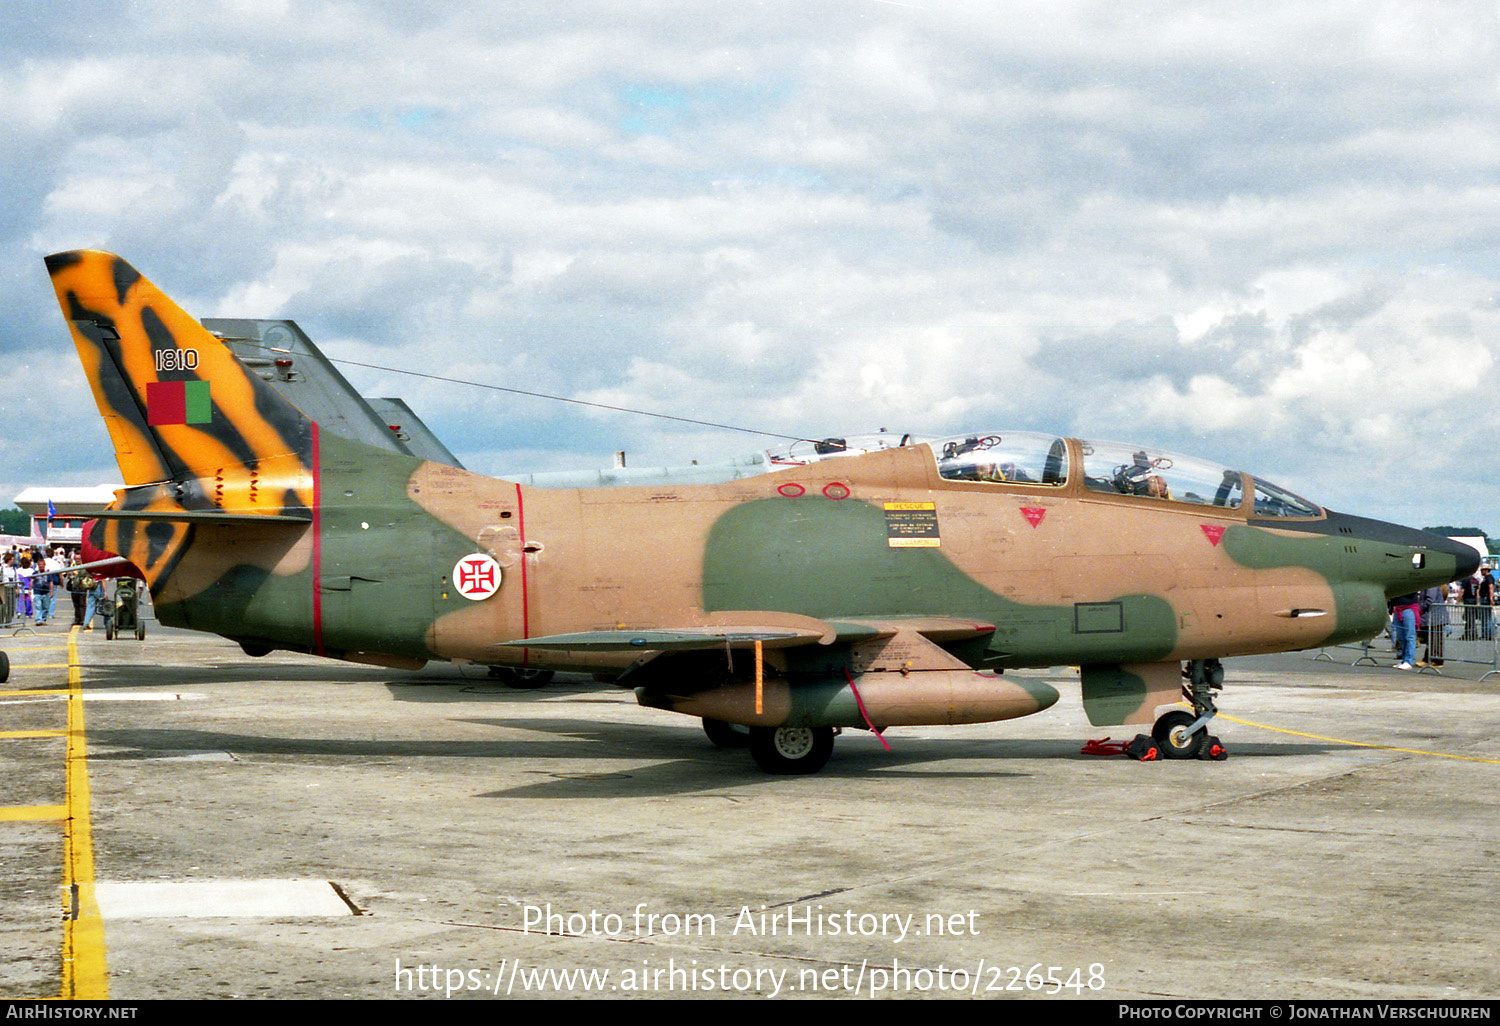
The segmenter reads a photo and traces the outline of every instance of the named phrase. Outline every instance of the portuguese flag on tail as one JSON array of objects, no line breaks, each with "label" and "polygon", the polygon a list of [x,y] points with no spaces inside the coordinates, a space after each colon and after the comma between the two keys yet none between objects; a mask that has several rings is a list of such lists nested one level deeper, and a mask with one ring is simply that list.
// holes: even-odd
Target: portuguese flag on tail
[{"label": "portuguese flag on tail", "polygon": [[210,382],[202,380],[148,382],[146,386],[147,414],[148,425],[153,426],[187,424],[206,424],[212,421],[212,409],[210,395]]}]

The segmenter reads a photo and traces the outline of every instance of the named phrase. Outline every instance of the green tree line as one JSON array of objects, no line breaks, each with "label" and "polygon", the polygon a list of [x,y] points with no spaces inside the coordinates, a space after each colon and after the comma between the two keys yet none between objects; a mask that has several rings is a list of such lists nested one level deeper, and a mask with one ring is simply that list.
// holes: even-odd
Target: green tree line
[{"label": "green tree line", "polygon": [[13,508],[0,510],[0,534],[27,536],[31,534],[31,526],[30,515],[18,508]]}]

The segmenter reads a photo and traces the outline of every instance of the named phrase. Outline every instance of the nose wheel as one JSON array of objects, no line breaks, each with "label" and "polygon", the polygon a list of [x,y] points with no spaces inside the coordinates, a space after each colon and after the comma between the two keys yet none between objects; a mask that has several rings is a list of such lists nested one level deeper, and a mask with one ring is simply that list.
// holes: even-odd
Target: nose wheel
[{"label": "nose wheel", "polygon": [[1210,738],[1205,725],[1218,713],[1214,699],[1223,686],[1223,667],[1219,659],[1191,660],[1183,671],[1187,681],[1183,687],[1183,696],[1193,703],[1193,713],[1180,710],[1169,711],[1157,719],[1153,727],[1152,735],[1162,756],[1171,759],[1191,759],[1200,758]]},{"label": "nose wheel", "polygon": [[1152,735],[1162,756],[1169,759],[1197,759],[1207,739],[1207,732],[1200,727],[1196,730],[1191,729],[1197,718],[1187,711],[1174,710],[1158,718],[1152,730]]}]

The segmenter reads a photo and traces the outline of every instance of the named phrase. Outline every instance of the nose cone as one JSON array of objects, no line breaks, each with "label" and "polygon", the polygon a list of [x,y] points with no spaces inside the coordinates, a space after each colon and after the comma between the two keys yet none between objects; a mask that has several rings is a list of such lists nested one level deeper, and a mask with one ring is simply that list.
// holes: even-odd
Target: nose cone
[{"label": "nose cone", "polygon": [[1442,536],[1424,532],[1433,539],[1432,548],[1438,553],[1451,556],[1455,561],[1457,569],[1450,581],[1471,576],[1478,570],[1481,559],[1479,552],[1471,546]]},{"label": "nose cone", "polygon": [[1403,534],[1398,538],[1393,537],[1389,543],[1410,550],[1413,570],[1424,579],[1423,587],[1443,584],[1469,576],[1477,572],[1481,559],[1479,552],[1471,546],[1432,532],[1398,528]]},{"label": "nose cone", "polygon": [[1347,539],[1352,545],[1347,550],[1346,567],[1352,576],[1380,584],[1388,596],[1399,595],[1450,582],[1474,574],[1480,562],[1479,553],[1472,547],[1437,534],[1387,522],[1330,512],[1317,529],[1322,533]]}]

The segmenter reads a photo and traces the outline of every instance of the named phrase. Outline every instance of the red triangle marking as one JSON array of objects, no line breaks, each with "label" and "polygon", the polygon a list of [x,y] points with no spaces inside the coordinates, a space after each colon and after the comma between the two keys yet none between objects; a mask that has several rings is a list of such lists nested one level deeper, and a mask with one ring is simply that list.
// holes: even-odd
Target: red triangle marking
[{"label": "red triangle marking", "polygon": [[1225,532],[1225,527],[1221,525],[1200,524],[1201,529],[1212,545],[1216,547],[1218,546]]},{"label": "red triangle marking", "polygon": [[1020,511],[1033,528],[1037,527],[1043,520],[1047,512],[1046,508],[1032,507],[1021,507]]}]

